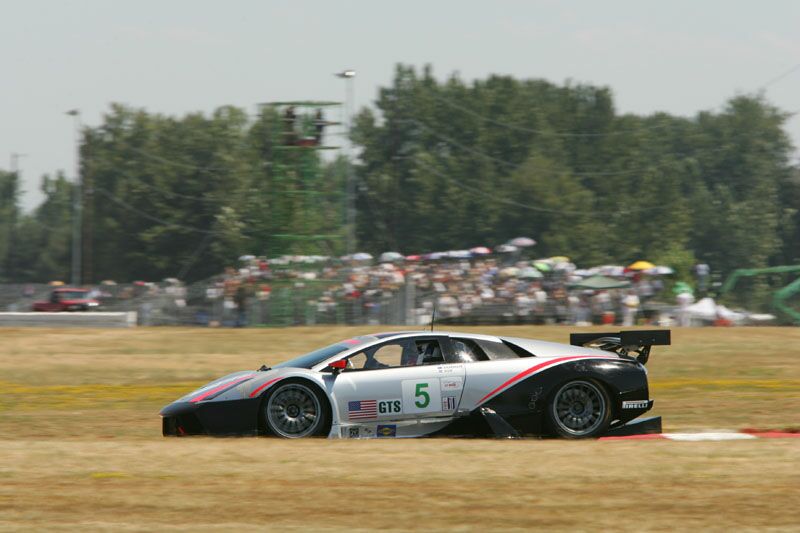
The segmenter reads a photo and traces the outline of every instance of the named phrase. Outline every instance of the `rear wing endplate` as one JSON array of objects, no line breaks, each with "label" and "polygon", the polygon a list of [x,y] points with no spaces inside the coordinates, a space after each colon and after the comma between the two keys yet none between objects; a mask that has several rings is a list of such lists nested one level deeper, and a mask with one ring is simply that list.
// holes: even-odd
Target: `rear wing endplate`
[{"label": "rear wing endplate", "polygon": [[671,330],[633,330],[631,331],[584,333],[574,333],[570,335],[570,345],[592,347],[616,353],[623,356],[630,356],[630,352],[634,352],[638,361],[643,364],[647,362],[651,347],[655,345],[671,345]]}]

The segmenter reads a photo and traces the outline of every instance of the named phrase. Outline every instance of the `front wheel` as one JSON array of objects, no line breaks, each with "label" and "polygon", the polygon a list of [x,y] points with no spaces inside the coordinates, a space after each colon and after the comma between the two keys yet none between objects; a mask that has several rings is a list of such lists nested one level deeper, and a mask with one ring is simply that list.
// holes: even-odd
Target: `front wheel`
[{"label": "front wheel", "polygon": [[611,414],[610,401],[607,393],[603,387],[591,381],[577,380],[564,384],[553,397],[548,407],[548,416],[555,432],[562,437],[575,439],[597,437],[606,431],[611,421]]},{"label": "front wheel", "polygon": [[313,386],[298,382],[289,382],[276,387],[263,405],[263,413],[265,424],[270,433],[283,438],[300,438],[320,435],[324,432],[327,422],[327,411],[325,401]]}]

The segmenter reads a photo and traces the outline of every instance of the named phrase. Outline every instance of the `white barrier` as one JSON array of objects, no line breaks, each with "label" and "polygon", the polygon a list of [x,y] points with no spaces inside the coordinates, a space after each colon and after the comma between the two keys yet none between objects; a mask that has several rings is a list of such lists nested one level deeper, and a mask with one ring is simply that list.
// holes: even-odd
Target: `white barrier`
[{"label": "white barrier", "polygon": [[0,327],[27,327],[31,326],[48,327],[95,327],[116,328],[135,327],[137,323],[137,312],[62,312],[58,313],[50,312],[0,312]]}]

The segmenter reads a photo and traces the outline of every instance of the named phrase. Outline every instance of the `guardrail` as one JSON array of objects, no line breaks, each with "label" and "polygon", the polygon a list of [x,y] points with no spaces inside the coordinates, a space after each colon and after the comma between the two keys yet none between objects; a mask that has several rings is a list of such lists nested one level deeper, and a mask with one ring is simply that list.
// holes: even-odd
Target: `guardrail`
[{"label": "guardrail", "polygon": [[0,327],[61,327],[92,328],[96,327],[105,328],[118,328],[135,327],[137,323],[137,312],[65,312],[59,313],[37,312],[0,312]]}]

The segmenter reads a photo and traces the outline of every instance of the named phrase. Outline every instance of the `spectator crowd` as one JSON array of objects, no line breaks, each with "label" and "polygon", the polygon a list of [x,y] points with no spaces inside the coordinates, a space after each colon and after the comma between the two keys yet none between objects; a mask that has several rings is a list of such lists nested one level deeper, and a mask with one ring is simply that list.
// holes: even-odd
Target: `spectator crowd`
[{"label": "spectator crowd", "polygon": [[[671,268],[640,261],[627,266],[605,265],[581,270],[566,257],[529,258],[530,249],[507,244],[491,250],[485,248],[409,256],[387,251],[376,260],[366,252],[338,258],[319,256],[284,256],[276,258],[242,256],[218,276],[187,286],[173,277],[158,283],[138,281],[124,286],[106,280],[91,292],[107,310],[138,310],[141,324],[188,323],[227,326],[325,324],[399,324],[424,326],[430,323],[435,313],[437,323],[467,324],[512,323],[547,324],[617,324],[628,326],[645,322],[663,323],[666,309],[679,324],[683,321],[681,312],[695,301],[690,285],[674,281]],[[707,284],[708,267],[702,264],[696,273],[698,283]]]}]

